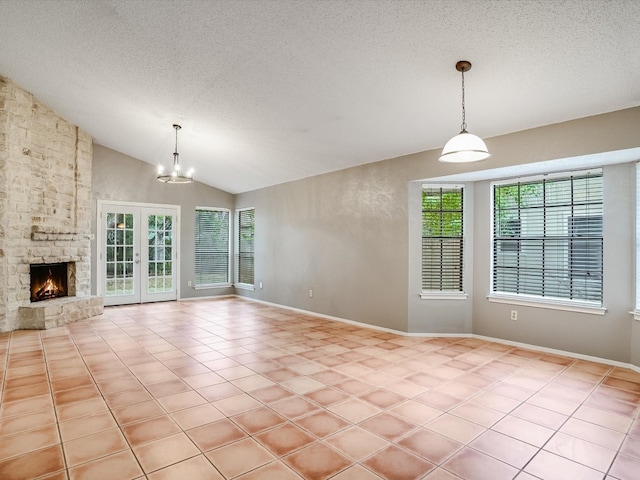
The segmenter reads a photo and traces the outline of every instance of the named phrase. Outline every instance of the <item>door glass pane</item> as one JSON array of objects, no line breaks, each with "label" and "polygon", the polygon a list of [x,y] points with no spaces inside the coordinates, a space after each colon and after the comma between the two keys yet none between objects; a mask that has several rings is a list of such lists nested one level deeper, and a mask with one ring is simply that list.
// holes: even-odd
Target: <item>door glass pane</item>
[{"label": "door glass pane", "polygon": [[147,239],[148,241],[149,263],[148,274],[148,293],[156,293],[173,292],[172,268],[171,263],[172,259],[173,233],[172,229],[173,223],[173,218],[169,215],[149,215],[147,219],[148,233]]},{"label": "door glass pane", "polygon": [[133,282],[133,251],[134,243],[133,220],[133,214],[111,213],[106,213],[106,284],[105,295],[109,296],[118,295],[130,295],[134,293]]}]

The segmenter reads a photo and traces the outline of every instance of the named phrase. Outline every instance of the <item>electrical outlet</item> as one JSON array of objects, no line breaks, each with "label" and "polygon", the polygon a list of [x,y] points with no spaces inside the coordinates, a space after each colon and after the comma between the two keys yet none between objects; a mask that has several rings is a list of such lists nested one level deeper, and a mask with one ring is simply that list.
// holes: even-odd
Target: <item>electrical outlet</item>
[{"label": "electrical outlet", "polygon": [[309,297],[312,298],[313,296],[313,290],[311,289],[309,289]]},{"label": "electrical outlet", "polygon": [[188,281],[187,284],[188,287],[192,287],[192,281]]},{"label": "electrical outlet", "polygon": [[259,288],[262,289],[263,287],[263,283],[261,280],[259,283]]},{"label": "electrical outlet", "polygon": [[510,317],[511,320],[513,321],[517,321],[518,314],[517,310],[511,310]]}]

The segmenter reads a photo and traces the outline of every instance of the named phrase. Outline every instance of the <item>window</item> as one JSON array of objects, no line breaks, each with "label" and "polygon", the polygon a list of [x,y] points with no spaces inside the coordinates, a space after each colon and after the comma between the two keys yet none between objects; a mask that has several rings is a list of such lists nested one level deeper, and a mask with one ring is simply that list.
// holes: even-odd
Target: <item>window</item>
[{"label": "window", "polygon": [[463,292],[463,187],[459,185],[424,185],[422,192],[422,290],[424,296],[436,292],[459,293]]},{"label": "window", "polygon": [[196,207],[195,216],[195,287],[226,285],[230,284],[230,211],[226,209]]},{"label": "window", "polygon": [[566,301],[587,302],[602,305],[603,213],[602,169],[588,171],[523,179],[493,184],[493,266],[492,293],[501,293],[545,297]]},{"label": "window", "polygon": [[254,286],[254,245],[255,223],[255,208],[242,209],[237,211],[236,248],[236,284],[250,286]]}]

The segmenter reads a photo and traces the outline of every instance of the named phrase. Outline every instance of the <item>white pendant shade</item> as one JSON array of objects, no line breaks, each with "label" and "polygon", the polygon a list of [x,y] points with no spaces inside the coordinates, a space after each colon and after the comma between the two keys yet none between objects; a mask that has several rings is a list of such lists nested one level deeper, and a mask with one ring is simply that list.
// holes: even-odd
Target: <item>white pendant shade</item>
[{"label": "white pendant shade", "polygon": [[438,161],[452,163],[467,163],[485,160],[491,156],[483,140],[477,136],[462,130],[461,133],[452,138],[446,143],[440,156]]}]

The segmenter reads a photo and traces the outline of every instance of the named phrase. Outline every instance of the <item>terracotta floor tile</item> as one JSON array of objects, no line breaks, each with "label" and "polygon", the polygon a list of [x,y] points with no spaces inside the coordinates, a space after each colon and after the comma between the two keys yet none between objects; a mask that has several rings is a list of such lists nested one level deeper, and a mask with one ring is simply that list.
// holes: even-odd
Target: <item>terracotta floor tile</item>
[{"label": "terracotta floor tile", "polygon": [[586,480],[602,480],[602,473],[580,464],[559,456],[553,454],[542,449],[525,468],[525,472],[546,480],[562,480],[578,478]]},{"label": "terracotta floor tile", "polygon": [[269,407],[287,418],[292,419],[309,414],[320,409],[317,405],[300,396],[295,396],[289,397],[270,404]]},{"label": "terracotta floor tile", "polygon": [[276,413],[272,410],[266,407],[260,407],[232,417],[231,420],[245,430],[248,434],[253,435],[272,427],[286,422],[286,419]]},{"label": "terracotta floor tile", "polygon": [[183,392],[158,399],[158,403],[169,413],[203,404],[207,402],[200,394],[195,391],[186,391],[188,392]]},{"label": "terracotta floor tile", "polygon": [[58,406],[89,400],[102,397],[96,386],[91,385],[91,386],[80,387],[74,389],[57,392],[53,394],[54,401],[57,407]]},{"label": "terracotta floor tile", "polygon": [[70,480],[74,480],[98,478],[111,478],[116,471],[119,479],[126,480],[141,477],[143,473],[131,450],[127,450],[98,459],[69,469],[69,476]]},{"label": "terracotta floor tile", "polygon": [[133,448],[134,453],[145,473],[150,473],[159,469],[198,455],[200,451],[183,432],[144,444]]},{"label": "terracotta floor tile", "polygon": [[527,403],[523,403],[511,412],[511,415],[555,430],[561,426],[567,420],[568,416]]},{"label": "terracotta floor tile", "polygon": [[229,444],[206,453],[206,455],[226,478],[232,478],[248,472],[268,463],[276,459],[273,455],[256,441],[250,438],[246,438],[237,442]]},{"label": "terracotta floor tile", "polygon": [[450,414],[445,413],[425,425],[426,428],[463,444],[466,444],[481,434],[486,429],[476,424]]},{"label": "terracotta floor tile", "polygon": [[138,422],[157,416],[163,415],[165,412],[159,404],[159,403],[154,400],[149,400],[142,402],[136,403],[123,407],[112,410],[114,416],[119,425],[126,425],[132,423]]},{"label": "terracotta floor tile", "polygon": [[172,380],[171,381],[163,382],[146,386],[149,392],[156,398],[160,398],[191,390],[191,387],[181,380],[180,379]]},{"label": "terracotta floor tile", "polygon": [[557,431],[562,433],[576,437],[612,450],[618,450],[624,439],[624,434],[607,428],[577,419],[571,418]]},{"label": "terracotta floor tile", "polygon": [[282,425],[268,430],[253,437],[277,456],[281,457],[316,441],[313,437],[300,428],[290,423],[286,423]]},{"label": "terracotta floor tile", "polygon": [[620,449],[620,453],[640,459],[640,438],[633,436],[627,436]]},{"label": "terracotta floor tile", "polygon": [[232,416],[261,406],[260,402],[259,402],[247,394],[242,394],[225,398],[212,402],[212,404],[226,416]]},{"label": "terracotta floor tile", "polygon": [[621,480],[634,480],[638,478],[638,473],[640,470],[640,459],[622,454],[619,454],[616,458],[609,472],[611,476]]},{"label": "terracotta floor tile", "polygon": [[375,474],[369,470],[360,465],[354,465],[349,467],[333,477],[332,476],[332,480],[381,480],[381,477]]},{"label": "terracotta floor tile", "polygon": [[482,426],[488,428],[504,417],[503,413],[493,409],[480,406],[468,402],[466,402],[450,411],[451,414],[471,422]]},{"label": "terracotta floor tile", "polygon": [[237,480],[302,480],[302,478],[293,471],[290,467],[279,461],[274,461],[238,477]]},{"label": "terracotta floor tile", "polygon": [[336,433],[352,424],[329,412],[321,411],[304,417],[297,419],[295,423],[314,435],[319,438],[323,438],[327,436]]},{"label": "terracotta floor tile", "polygon": [[414,400],[443,411],[448,411],[463,403],[464,399],[451,396],[451,395],[433,390],[428,391],[415,397]]},{"label": "terracotta floor tile", "polygon": [[381,409],[388,409],[404,401],[405,401],[405,397],[391,392],[387,390],[383,389],[378,389],[359,396],[358,398],[367,402]]},{"label": "terracotta floor tile", "polygon": [[412,480],[421,478],[434,468],[435,466],[429,462],[398,447],[391,445],[362,463],[365,466],[386,480]]},{"label": "terracotta floor tile", "polygon": [[59,423],[59,429],[63,442],[67,442],[78,438],[108,430],[114,429],[118,426],[110,411],[102,411],[91,415],[72,419]]},{"label": "terracotta floor tile", "polygon": [[593,408],[583,404],[573,415],[573,418],[577,418],[604,427],[621,432],[626,433],[633,422],[633,419],[628,417],[597,408]]},{"label": "terracotta floor tile", "polygon": [[343,470],[353,463],[348,459],[326,445],[321,443],[314,443],[296,452],[284,457],[283,461],[296,471],[299,475],[306,479],[326,479]]},{"label": "terracotta floor tile", "polygon": [[429,388],[424,386],[411,382],[403,380],[399,380],[385,385],[385,389],[391,392],[402,396],[406,398],[412,398],[425,392]]},{"label": "terracotta floor tile", "polygon": [[452,457],[442,465],[443,468],[466,480],[492,480],[513,479],[518,472],[515,468],[487,455],[467,447],[463,449]]},{"label": "terracotta floor tile", "polygon": [[516,439],[491,430],[488,430],[470,443],[469,446],[481,452],[491,456],[518,469],[523,468],[530,459],[538,452],[538,448]]},{"label": "terracotta floor tile", "polygon": [[395,441],[418,427],[416,425],[393,415],[386,413],[383,413],[367,419],[359,423],[359,426],[363,429],[380,436],[389,441]]},{"label": "terracotta floor tile", "polygon": [[42,449],[56,444],[60,442],[57,426],[53,424],[36,429],[18,433],[13,435],[2,437],[0,443],[0,461],[19,455],[23,455],[32,451]]},{"label": "terracotta floor tile", "polygon": [[186,433],[193,442],[203,453],[213,449],[241,439],[248,435],[234,423],[227,419],[223,419],[216,422],[209,423],[189,430]]},{"label": "terracotta floor tile", "polygon": [[358,423],[379,413],[381,410],[361,400],[353,398],[351,398],[331,406],[327,409],[353,423]]},{"label": "terracotta floor tile", "polygon": [[231,381],[235,386],[246,392],[252,392],[256,390],[275,385],[273,381],[264,376],[259,374],[252,375],[236,379]]},{"label": "terracotta floor tile", "polygon": [[65,421],[84,416],[91,415],[109,410],[108,406],[102,398],[94,398],[92,399],[75,403],[58,406],[57,405],[56,410],[59,422]]},{"label": "terracotta floor tile", "polygon": [[173,480],[177,479],[192,480],[200,479],[215,480],[224,480],[224,478],[204,455],[199,455],[188,459],[154,472],[146,476],[150,480]]},{"label": "terracotta floor tile", "polygon": [[11,389],[5,389],[3,396],[3,402],[15,402],[50,393],[50,386],[48,382],[40,383],[28,385]]},{"label": "terracotta floor tile", "polygon": [[52,406],[48,408],[23,415],[18,415],[4,418],[0,418],[0,437],[35,429],[48,425],[55,424],[56,422],[55,412]]},{"label": "terracotta floor tile", "polygon": [[325,438],[325,442],[354,460],[360,461],[368,457],[389,445],[389,442],[369,432],[358,427],[354,426],[341,431],[329,437]]},{"label": "terracotta floor tile", "polygon": [[121,428],[127,440],[132,447],[178,433],[181,431],[180,427],[173,421],[169,415],[163,415],[137,423],[130,424]]},{"label": "terracotta floor tile", "polygon": [[463,444],[427,429],[420,429],[399,440],[398,444],[437,465],[443,462],[464,446]]},{"label": "terracotta floor tile", "polygon": [[70,441],[64,443],[64,450],[67,466],[70,467],[94,460],[129,448],[127,442],[119,429],[113,429],[86,436]]},{"label": "terracotta floor tile", "polygon": [[211,402],[239,395],[243,393],[241,389],[230,383],[226,382],[198,389],[197,392],[204,398],[208,401]]},{"label": "terracotta floor tile", "polygon": [[556,432],[546,427],[509,415],[507,415],[491,428],[496,431],[525,442],[535,446],[540,447]]},{"label": "terracotta floor tile", "polygon": [[557,433],[544,445],[545,450],[568,459],[606,473],[611,465],[617,452],[572,436],[561,433]]},{"label": "terracotta floor tile", "polygon": [[8,390],[42,383],[46,383],[48,380],[47,374],[44,372],[32,375],[7,377],[5,384],[5,389]]},{"label": "terracotta floor tile", "polygon": [[187,430],[193,428],[225,418],[224,415],[216,408],[212,405],[207,403],[172,412],[171,415],[175,421],[183,430]]},{"label": "terracotta floor tile", "polygon": [[19,480],[35,478],[65,469],[63,453],[60,444],[33,451],[26,454],[8,459],[0,462],[0,477],[4,480]]}]

